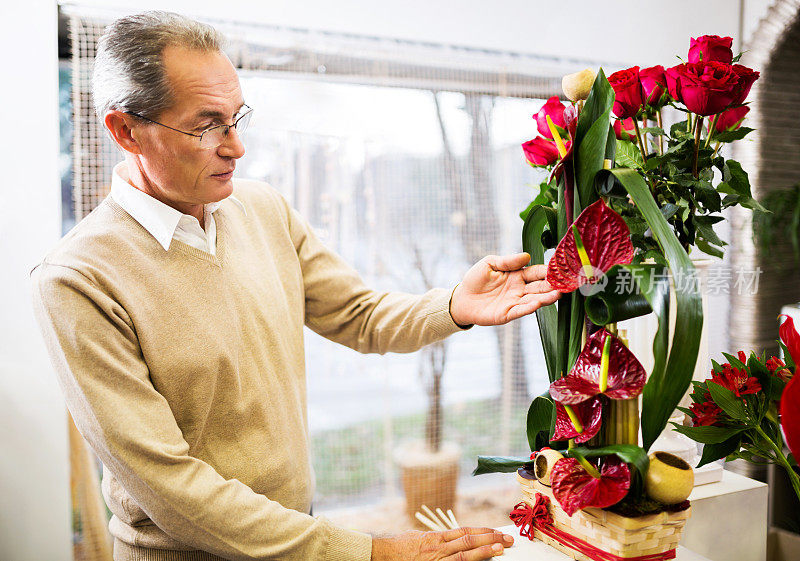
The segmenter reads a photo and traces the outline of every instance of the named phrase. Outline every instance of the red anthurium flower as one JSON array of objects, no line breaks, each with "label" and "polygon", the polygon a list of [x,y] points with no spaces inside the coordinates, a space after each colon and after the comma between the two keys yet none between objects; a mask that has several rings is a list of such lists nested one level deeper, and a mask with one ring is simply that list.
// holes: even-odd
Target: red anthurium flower
[{"label": "red anthurium flower", "polygon": [[[554,495],[566,513],[570,516],[579,510],[588,507],[604,508],[615,504],[624,498],[630,488],[630,471],[627,465],[615,456],[607,456],[602,459],[598,478],[591,474],[577,458],[562,458],[554,464],[551,474],[551,487]],[[590,469],[596,473],[597,469],[590,465]]]},{"label": "red anthurium flower", "polygon": [[690,39],[690,46],[688,54],[689,62],[693,63],[702,62],[718,61],[727,64],[731,64],[733,56],[732,49],[732,38],[713,35],[707,35]]},{"label": "red anthurium flower", "polygon": [[635,356],[620,340],[604,329],[600,329],[588,337],[585,347],[576,361],[575,365],[568,375],[551,383],[550,394],[555,400],[565,404],[573,404],[580,403],[599,394],[603,394],[612,399],[629,399],[640,395],[646,379],[646,372]]},{"label": "red anthurium flower", "polygon": [[601,199],[584,209],[559,244],[549,263],[546,278],[553,288],[562,292],[572,292],[584,284],[596,282],[602,274],[616,264],[627,264],[632,261],[634,250],[630,238],[630,232],[622,217],[609,207]]},{"label": "red anthurium flower", "polygon": [[694,426],[717,426],[720,420],[719,417],[722,413],[721,409],[717,404],[712,401],[708,401],[704,403],[693,403],[690,407],[690,416]]},{"label": "red anthurium flower", "polygon": [[565,405],[556,401],[556,412],[555,429],[553,439],[554,441],[574,439],[576,443],[582,443],[588,441],[598,433],[601,426],[602,414],[602,404],[599,396],[571,405]]},{"label": "red anthurium flower", "polygon": [[[762,387],[756,377],[748,376],[747,370],[736,368],[725,362],[722,372],[712,372],[712,381],[730,390],[735,393],[737,397],[749,394],[754,394],[761,391]],[[746,362],[746,356],[740,351],[740,360],[743,358],[742,362]]]},{"label": "red anthurium flower", "polygon": [[548,115],[555,125],[563,129],[566,127],[564,113],[566,106],[561,102],[557,96],[552,96],[533,117],[536,121],[538,130],[541,135],[552,140],[553,136],[546,119]]},{"label": "red anthurium flower", "polygon": [[[796,368],[795,373],[787,384],[782,394],[780,404],[780,420],[786,442],[795,458],[800,457],[800,380]],[[780,326],[780,338],[787,347],[796,365],[800,364],[800,335],[795,328],[791,317],[786,316],[786,320]]]}]

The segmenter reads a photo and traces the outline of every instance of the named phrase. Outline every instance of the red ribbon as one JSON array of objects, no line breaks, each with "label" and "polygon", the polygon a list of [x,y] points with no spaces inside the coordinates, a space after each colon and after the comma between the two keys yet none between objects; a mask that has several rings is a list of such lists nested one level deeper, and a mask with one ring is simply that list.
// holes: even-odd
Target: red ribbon
[{"label": "red ribbon", "polygon": [[665,552],[635,557],[622,557],[612,554],[594,546],[567,532],[555,527],[549,509],[550,499],[546,496],[536,492],[536,500],[533,507],[524,501],[516,505],[509,516],[516,526],[520,528],[520,535],[532,540],[534,539],[534,529],[583,554],[595,561],[661,561],[676,558],[676,549],[671,549]]}]

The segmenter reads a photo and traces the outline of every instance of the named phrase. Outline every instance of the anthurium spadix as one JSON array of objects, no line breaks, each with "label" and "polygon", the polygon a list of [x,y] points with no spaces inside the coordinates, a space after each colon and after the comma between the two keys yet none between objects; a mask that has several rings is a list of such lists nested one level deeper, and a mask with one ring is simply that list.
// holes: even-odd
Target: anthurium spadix
[{"label": "anthurium spadix", "polygon": [[600,199],[583,210],[557,246],[555,253],[549,262],[546,278],[553,288],[562,292],[571,292],[588,283],[593,285],[614,265],[631,263],[635,252],[630,237],[630,231],[623,218]]},{"label": "anthurium spadix", "polygon": [[550,387],[550,394],[554,400],[565,405],[572,405],[580,403],[601,394],[616,400],[629,399],[637,396],[641,393],[646,380],[646,372],[635,356],[620,340],[604,329],[600,329],[588,337],[585,347],[577,359],[575,365],[568,375],[553,382]]},{"label": "anthurium spadix", "polygon": [[577,443],[587,442],[599,432],[602,422],[602,405],[599,395],[577,404],[565,405],[556,401],[556,415],[553,441],[572,439]]}]

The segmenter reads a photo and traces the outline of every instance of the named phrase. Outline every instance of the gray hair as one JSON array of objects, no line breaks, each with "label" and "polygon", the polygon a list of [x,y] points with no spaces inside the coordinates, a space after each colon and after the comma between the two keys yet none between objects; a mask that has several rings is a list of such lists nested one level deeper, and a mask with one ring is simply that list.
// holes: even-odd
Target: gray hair
[{"label": "gray hair", "polygon": [[218,51],[222,49],[225,41],[223,35],[212,27],[175,13],[160,11],[149,11],[118,19],[109,25],[98,40],[92,79],[92,87],[95,111],[102,120],[106,112],[114,109],[138,114],[148,118],[155,118],[172,104],[172,94],[163,63],[163,50],[170,45],[204,51]]}]

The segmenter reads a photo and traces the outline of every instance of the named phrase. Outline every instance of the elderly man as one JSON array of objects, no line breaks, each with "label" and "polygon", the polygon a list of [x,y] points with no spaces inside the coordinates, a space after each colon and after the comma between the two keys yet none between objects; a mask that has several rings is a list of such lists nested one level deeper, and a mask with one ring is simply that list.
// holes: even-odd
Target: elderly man
[{"label": "elderly man", "polygon": [[221,50],[221,37],[214,29],[174,14],[152,12],[116,20],[99,40],[93,83],[97,112],[126,159],[114,169],[110,196],[72,230],[32,273],[35,308],[73,419],[104,465],[103,494],[113,515],[110,524],[116,560],[294,559],[298,560],[439,559],[477,560],[500,554],[513,540],[484,527],[376,538],[333,526],[327,519],[309,515],[313,489],[307,435],[303,327],[362,352],[410,352],[473,324],[498,325],[527,314],[559,298],[543,278],[543,267],[526,267],[527,254],[486,258],[470,269],[455,291],[436,289],[421,296],[371,291],[348,265],[318,241],[308,223],[268,184],[231,178],[245,150],[240,137],[250,118],[234,67]]}]

